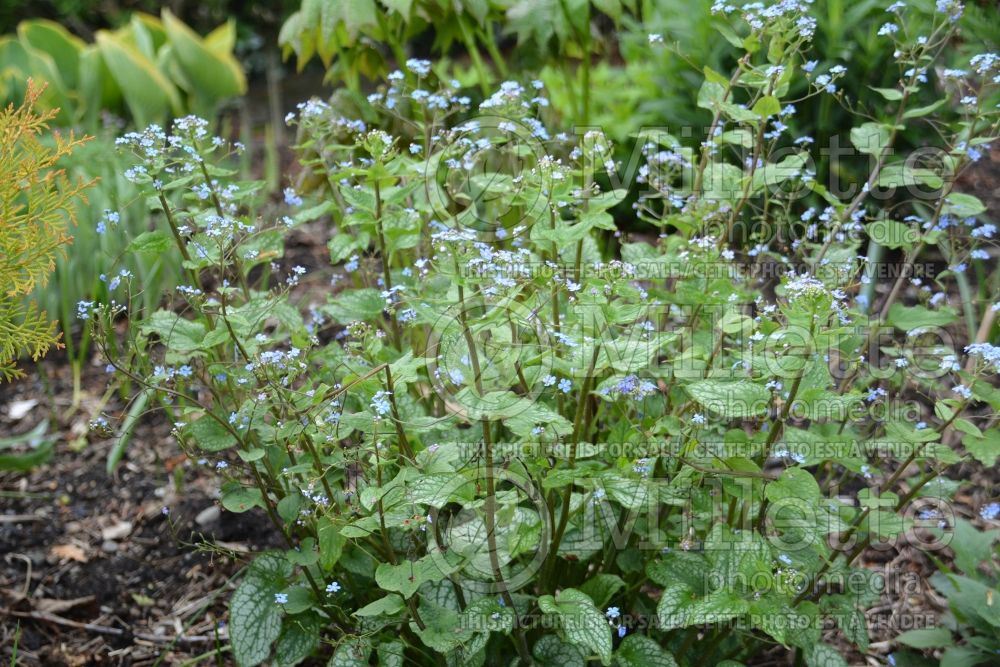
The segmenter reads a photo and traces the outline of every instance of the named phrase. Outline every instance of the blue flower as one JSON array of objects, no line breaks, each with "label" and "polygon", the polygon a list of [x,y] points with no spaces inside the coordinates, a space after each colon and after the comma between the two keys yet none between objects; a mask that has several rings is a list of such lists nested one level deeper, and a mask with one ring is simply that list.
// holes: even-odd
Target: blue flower
[{"label": "blue flower", "polygon": [[384,416],[388,414],[391,408],[391,404],[387,397],[392,393],[381,389],[373,397],[371,403],[372,409],[380,416]]},{"label": "blue flower", "polygon": [[568,379],[561,379],[558,384],[559,389],[564,393],[568,394],[572,388],[572,382]]},{"label": "blue flower", "polygon": [[288,598],[287,594],[283,593],[274,593],[275,604],[285,604],[288,602]]},{"label": "blue flower", "polygon": [[341,590],[341,586],[338,582],[334,581],[327,585],[326,590],[327,593],[336,593]]}]

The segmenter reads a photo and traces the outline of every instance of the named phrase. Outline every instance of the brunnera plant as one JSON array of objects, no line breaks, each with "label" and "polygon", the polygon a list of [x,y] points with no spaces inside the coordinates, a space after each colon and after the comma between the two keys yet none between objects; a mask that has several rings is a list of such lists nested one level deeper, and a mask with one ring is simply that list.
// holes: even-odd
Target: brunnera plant
[{"label": "brunnera plant", "polygon": [[56,324],[28,298],[35,289],[44,286],[55,267],[55,260],[72,239],[68,234],[69,223],[75,223],[75,201],[92,182],[71,182],[57,164],[89,139],[54,134],[54,145],[48,144],[42,139],[58,110],[38,112],[34,109],[46,88],[29,79],[23,103],[15,108],[13,102],[0,112],[0,246],[0,380],[10,380],[21,375],[15,364],[21,354],[29,354],[36,361],[53,346],[59,346]]},{"label": "brunnera plant", "polygon": [[[792,136],[791,78],[807,77],[812,95],[837,95],[842,68],[819,72],[806,55],[814,24],[806,4],[788,0],[771,6],[717,7],[745,52],[727,75],[708,70],[698,98],[711,128],[691,146],[666,131],[642,132],[636,182],[624,184],[603,131],[553,130],[558,118],[539,81],[509,81],[477,103],[424,60],[410,60],[370,97],[366,120],[344,117],[323,101],[304,102],[296,115],[300,161],[318,187],[309,194],[285,191],[284,211],[256,218],[260,184],[237,181],[224,164],[230,146],[194,117],[128,134],[119,141],[138,158],[127,177],[145,187],[161,228],[132,242],[144,252],[173,253],[189,277],[171,305],[142,321],[121,322],[139,286],[122,274],[111,304],[81,304],[111,368],[163,400],[182,448],[222,477],[221,504],[230,512],[261,511],[288,547],[256,555],[231,600],[228,638],[238,665],[295,664],[319,652],[334,665],[471,664],[608,665],[741,664],[777,644],[797,652],[808,666],[847,664],[822,631],[831,623],[861,653],[870,649],[864,613],[881,597],[883,575],[857,564],[865,548],[923,536],[949,524],[947,467],[970,456],[990,465],[997,458],[1000,350],[990,343],[997,306],[975,293],[967,272],[989,284],[984,253],[996,234],[976,196],[955,191],[956,179],[996,136],[996,111],[985,104],[1000,74],[1000,56],[978,54],[965,70],[935,68],[959,21],[961,5],[942,1],[930,34],[906,36],[905,9],[896,2],[885,37],[900,67],[899,88],[885,89],[887,119],[860,117],[851,142],[870,162],[870,176],[847,196],[815,181],[809,138]],[[329,219],[332,279],[319,281],[283,258],[288,228]],[[909,267],[933,247],[950,267],[937,276],[881,275],[882,261],[858,254],[866,238],[870,247],[902,252]],[[929,160],[893,155],[892,144],[902,123],[932,122],[939,140]],[[961,95],[958,107],[908,108],[909,95],[938,76]],[[652,231],[632,239],[618,230],[623,215]]]}]

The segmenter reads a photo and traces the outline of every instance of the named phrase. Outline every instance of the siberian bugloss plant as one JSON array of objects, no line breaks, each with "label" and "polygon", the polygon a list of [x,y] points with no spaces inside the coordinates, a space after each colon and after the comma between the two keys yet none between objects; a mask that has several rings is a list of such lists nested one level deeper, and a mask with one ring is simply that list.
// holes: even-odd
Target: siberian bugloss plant
[{"label": "siberian bugloss plant", "polygon": [[[558,116],[539,81],[509,81],[478,104],[421,60],[410,60],[370,97],[368,121],[342,117],[325,102],[309,101],[288,119],[298,126],[300,161],[321,186],[307,197],[286,190],[287,217],[250,219],[259,184],[234,181],[217,157],[230,148],[197,118],[180,119],[169,133],[155,126],[120,140],[139,159],[127,175],[145,188],[165,228],[143,242],[176,255],[189,277],[173,307],[129,325],[122,342],[112,325],[130,309],[131,276],[123,276],[110,304],[81,304],[81,315],[94,321],[113,369],[169,402],[177,440],[190,456],[219,471],[224,508],[265,514],[288,548],[257,555],[230,601],[229,638],[238,665],[294,664],[319,651],[334,665],[387,664],[741,664],[780,644],[812,666],[847,664],[823,628],[833,626],[860,653],[870,650],[864,612],[880,598],[884,575],[857,562],[868,547],[915,539],[927,550],[942,548],[950,536],[948,467],[970,456],[991,464],[1000,452],[995,424],[1000,395],[990,380],[1000,368],[1000,351],[990,343],[997,306],[976,293],[969,272],[988,291],[988,257],[995,231],[976,196],[956,191],[956,180],[996,136],[996,108],[985,103],[999,79],[1000,56],[979,54],[961,70],[936,64],[960,23],[961,5],[942,1],[928,34],[908,34],[905,6],[891,6],[884,35],[899,68],[898,86],[884,89],[884,117],[859,117],[850,139],[868,166],[868,178],[847,188],[817,182],[815,161],[831,159],[806,137],[789,136],[791,81],[805,77],[811,95],[846,96],[841,65],[819,70],[806,53],[815,27],[806,3],[788,0],[773,5],[717,6],[726,38],[745,49],[731,72],[708,70],[698,96],[709,126],[703,136],[649,129],[638,136],[637,165],[618,164],[601,128],[554,130]],[[282,258],[287,229],[322,216],[330,218],[332,280],[317,280]],[[931,123],[938,141],[914,156],[892,153],[899,130],[910,123]],[[909,100],[933,78],[955,93],[932,107],[911,107]],[[946,258],[948,272],[915,271],[931,248]],[[904,257],[891,264],[859,254],[864,241]],[[642,223],[634,238],[618,230],[622,221]],[[638,197],[630,215],[620,214],[629,191]]]}]

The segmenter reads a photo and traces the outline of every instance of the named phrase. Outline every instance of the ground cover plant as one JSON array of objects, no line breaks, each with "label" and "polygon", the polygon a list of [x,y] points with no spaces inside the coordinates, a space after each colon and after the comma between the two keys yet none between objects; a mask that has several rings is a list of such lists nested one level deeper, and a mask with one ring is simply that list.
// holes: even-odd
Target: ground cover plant
[{"label": "ground cover plant", "polygon": [[[710,35],[733,51],[694,68],[692,124],[604,127],[593,110],[613,107],[614,71],[590,61],[598,14],[628,25],[632,48],[658,57],[673,46],[640,20],[653,12],[618,2],[554,2],[532,17],[491,4],[482,13],[542,49],[536,63],[493,80],[482,54],[468,66],[407,56],[407,11],[362,2],[318,28],[307,17],[333,9],[309,2],[284,30],[299,56],[342,57],[353,92],[303,102],[285,119],[294,137],[295,176],[274,203],[265,184],[234,167],[245,148],[194,114],[122,132],[116,141],[122,173],[150,224],[138,235],[108,213],[98,222],[126,261],[154,259],[181,276],[159,305],[132,264],[105,273],[101,296],[74,304],[108,378],[131,395],[122,422],[95,414],[91,432],[129,434],[148,408],[162,413],[185,459],[218,478],[220,507],[267,523],[281,546],[247,555],[213,640],[227,644],[204,657],[242,665],[752,665],[774,660],[813,667],[853,664],[992,664],[996,647],[995,530],[978,532],[959,503],[965,466],[993,467],[1000,452],[997,233],[990,205],[962,184],[988,158],[998,133],[1000,55],[963,44],[964,6],[953,0],[883,6],[874,39],[888,84],[872,86],[814,44],[819,24],[809,1],[710,5]],[[908,629],[875,647],[867,618],[900,573],[871,566],[867,554],[915,548],[940,571],[929,579],[948,611],[938,627]],[[489,50],[494,29],[473,26],[479,4],[441,8],[455,33],[437,37]],[[324,267],[297,258],[293,241],[303,229],[324,229]],[[360,57],[374,50],[398,61],[362,95]],[[827,128],[800,113],[830,106],[850,125]],[[973,507],[980,525],[1000,519],[1000,503]],[[828,137],[847,134],[849,148],[798,131],[815,126]]]}]

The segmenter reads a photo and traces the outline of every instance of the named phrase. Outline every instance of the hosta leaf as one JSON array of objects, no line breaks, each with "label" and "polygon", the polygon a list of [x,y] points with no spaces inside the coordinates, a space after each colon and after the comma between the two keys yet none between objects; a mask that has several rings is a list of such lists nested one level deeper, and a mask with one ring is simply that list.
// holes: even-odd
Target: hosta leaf
[{"label": "hosta leaf", "polygon": [[246,92],[247,84],[243,70],[239,63],[231,53],[209,48],[201,38],[185,24],[174,16],[169,9],[164,9],[162,15],[163,25],[169,37],[172,54],[183,70],[186,79],[193,88],[190,92],[197,97],[213,100],[240,95]]},{"label": "hosta leaf", "polygon": [[181,98],[175,86],[161,72],[157,66],[136,48],[128,44],[115,34],[101,30],[96,33],[96,42],[104,61],[118,85],[137,125],[142,126],[151,122],[160,121],[169,114],[179,115],[182,110]]},{"label": "hosta leaf", "polygon": [[21,40],[38,50],[51,56],[68,90],[76,89],[78,82],[79,62],[85,43],[58,23],[43,19],[23,20],[17,27],[17,33]]}]

